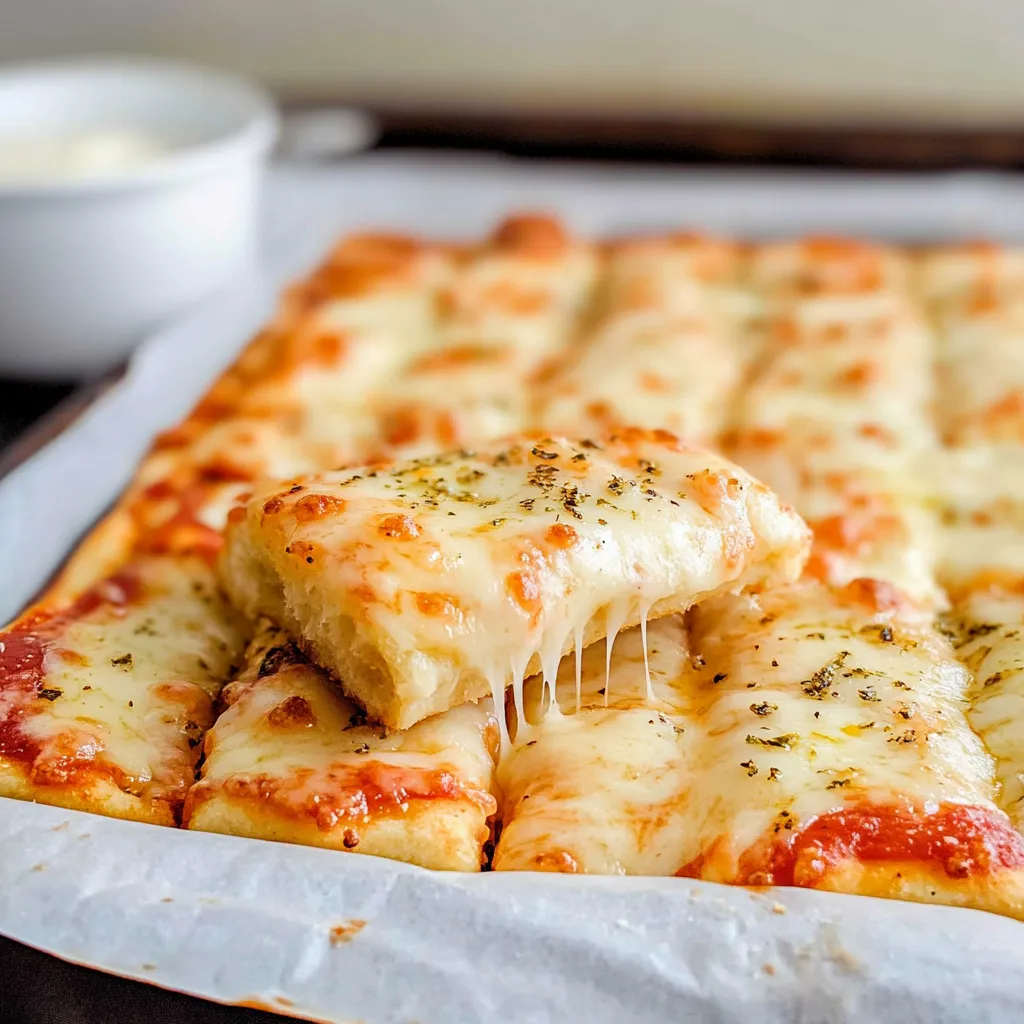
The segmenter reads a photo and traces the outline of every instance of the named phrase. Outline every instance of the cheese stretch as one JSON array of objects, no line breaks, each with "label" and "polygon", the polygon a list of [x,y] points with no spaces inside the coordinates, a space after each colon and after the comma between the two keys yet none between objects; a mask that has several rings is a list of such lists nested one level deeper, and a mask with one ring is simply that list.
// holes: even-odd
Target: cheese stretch
[{"label": "cheese stretch", "polygon": [[603,660],[587,651],[582,664],[582,697],[577,711],[573,666],[565,659],[555,703],[532,681],[526,727],[499,765],[503,822],[493,867],[571,872],[670,874],[736,884],[792,885],[923,901],[978,906],[1019,917],[1024,916],[1024,841],[999,805],[993,760],[963,714],[972,678],[930,619],[888,583],[858,579],[841,588],[806,582],[755,595],[721,595],[693,609],[688,637],[671,618],[651,629],[650,670],[659,679],[654,701],[644,698],[642,637],[634,630],[603,688]]},{"label": "cheese stretch", "polygon": [[802,567],[808,539],[803,522],[770,491],[722,457],[686,446],[668,432],[632,430],[598,443],[533,435],[461,452],[304,478],[260,490],[232,517],[222,569],[227,592],[246,614],[266,614],[284,625],[315,661],[333,672],[352,697],[389,728],[402,728],[462,702],[493,694],[499,704],[506,685],[513,685],[520,708],[522,680],[538,670],[553,679],[561,655],[635,624],[686,608],[709,594],[794,579]]}]

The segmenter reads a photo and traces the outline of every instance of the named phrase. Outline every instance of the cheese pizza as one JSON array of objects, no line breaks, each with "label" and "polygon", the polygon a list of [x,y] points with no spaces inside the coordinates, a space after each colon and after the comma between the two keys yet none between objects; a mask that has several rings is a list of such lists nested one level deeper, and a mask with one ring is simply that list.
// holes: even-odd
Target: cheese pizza
[{"label": "cheese pizza", "polygon": [[389,728],[402,728],[467,700],[501,694],[510,683],[519,690],[526,675],[542,669],[552,677],[563,654],[625,628],[684,608],[715,592],[770,585],[799,575],[808,539],[803,522],[769,490],[720,456],[686,446],[667,432],[633,429],[599,443],[533,435],[462,451],[320,475],[258,489],[230,523],[222,569],[227,592],[247,615],[265,614],[286,626],[315,662],[332,671],[352,697]]},{"label": "cheese pizza", "polygon": [[982,243],[913,250],[828,237],[753,245],[689,235],[583,241],[550,216],[521,214],[472,244],[365,233],[345,240],[282,298],[275,315],[181,423],[160,434],[125,493],[33,606],[0,632],[0,794],[164,825],[388,857],[427,867],[673,876],[738,885],[790,885],[980,908],[1024,918],[1024,400],[1024,252]]},{"label": "cheese pizza", "polygon": [[908,259],[883,247],[812,239],[802,244],[768,246],[754,257],[751,276],[760,283],[766,311],[759,354],[749,386],[744,390],[726,443],[731,456],[775,488],[807,517],[816,537],[809,571],[826,582],[843,583],[863,575],[891,580],[921,602],[936,606],[944,600],[934,578],[936,527],[929,502],[928,465],[937,443],[931,420],[931,336],[921,310],[907,294]]},{"label": "cheese pizza", "polygon": [[466,256],[439,300],[443,312],[433,345],[401,370],[389,383],[374,412],[376,433],[382,454],[409,457],[481,442],[525,430],[529,426],[533,386],[573,344],[592,299],[600,261],[592,246],[570,240],[562,229],[547,218],[524,216],[510,219],[486,246]]},{"label": "cheese pizza", "polygon": [[205,738],[202,776],[189,792],[183,823],[189,828],[383,855],[432,868],[474,871],[480,868],[496,803],[492,794],[493,756],[497,746],[497,726],[490,701],[463,705],[426,720],[404,732],[388,734],[307,661],[285,634],[264,622],[246,652],[244,672],[224,690],[224,710]]},{"label": "cheese pizza", "polygon": [[201,562],[156,558],[129,564],[83,592],[76,600],[57,609],[40,608],[0,633],[0,795],[15,796],[163,824],[174,824],[193,779],[204,732],[213,722],[216,696],[243,644],[244,625],[219,595],[211,569]]},{"label": "cheese pizza", "polygon": [[1024,466],[1024,359],[1020,342],[1024,339],[1024,276],[1018,263],[1003,251],[974,247],[929,256],[922,269],[922,285],[937,325],[936,375],[938,386],[937,420],[946,444],[936,468],[938,503],[942,524],[942,547],[938,571],[945,586],[956,594],[969,592],[977,582],[998,576],[1012,583],[1024,573],[1024,499],[1021,471]]},{"label": "cheese pizza", "polygon": [[573,436],[600,436],[623,425],[668,429],[697,442],[711,443],[726,424],[730,400],[747,358],[743,334],[737,327],[738,313],[724,302],[719,291],[738,274],[738,253],[710,240],[686,238],[617,244],[609,250],[599,316],[581,343],[570,348],[542,391],[537,417],[546,430]]}]

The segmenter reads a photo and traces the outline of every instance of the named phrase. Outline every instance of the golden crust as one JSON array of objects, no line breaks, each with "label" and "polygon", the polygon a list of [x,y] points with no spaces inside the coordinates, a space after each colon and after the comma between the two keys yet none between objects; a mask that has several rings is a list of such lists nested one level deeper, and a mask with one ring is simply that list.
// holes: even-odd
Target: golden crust
[{"label": "golden crust", "polygon": [[315,823],[276,816],[257,801],[244,801],[216,792],[204,799],[191,814],[186,825],[190,829],[383,857],[438,870],[473,872],[480,871],[484,857],[483,850],[490,833],[477,808],[469,805],[435,803],[413,807],[399,819],[379,818],[344,829],[324,833]]},{"label": "golden crust", "polygon": [[846,861],[841,867],[831,870],[815,888],[827,891],[983,910],[1024,920],[1024,870],[1016,869],[985,876],[963,879],[952,879],[944,872],[937,870],[922,870],[919,862],[898,862],[868,865]]},{"label": "golden crust", "polygon": [[174,808],[165,801],[143,799],[126,792],[108,780],[96,779],[85,789],[37,785],[30,781],[24,766],[0,758],[0,796],[63,807],[72,810],[83,811],[116,818],[166,826],[175,826],[177,822]]}]

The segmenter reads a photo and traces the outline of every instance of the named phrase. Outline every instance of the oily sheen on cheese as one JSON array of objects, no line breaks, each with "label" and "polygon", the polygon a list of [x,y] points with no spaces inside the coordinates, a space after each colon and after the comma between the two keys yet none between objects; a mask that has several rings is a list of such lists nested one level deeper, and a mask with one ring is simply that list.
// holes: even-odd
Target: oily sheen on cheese
[{"label": "oily sheen on cheese", "polygon": [[351,696],[389,728],[402,728],[467,700],[498,693],[540,669],[553,679],[561,655],[632,625],[680,610],[715,592],[772,585],[798,575],[808,546],[804,523],[769,490],[723,458],[684,445],[669,433],[635,430],[599,444],[533,436],[454,453],[318,476],[258,489],[229,526],[221,573],[232,600],[249,615],[264,614],[285,626],[315,661],[333,672]]},{"label": "oily sheen on cheese", "polygon": [[719,598],[695,610],[691,645],[702,658],[700,776],[689,795],[692,830],[680,874],[710,880],[746,884],[785,884],[923,901],[977,906],[1024,917],[1024,841],[998,806],[992,758],[963,715],[971,676],[930,621],[886,583],[857,579],[841,590],[808,583],[759,595]]},{"label": "oily sheen on cheese", "polygon": [[[576,238],[552,217],[524,213],[470,244],[371,233],[346,239],[282,298],[277,313],[183,421],[160,434],[126,493],[37,603],[0,633],[0,794],[174,825],[394,857],[433,867],[476,871],[495,837],[493,868],[687,876],[748,884],[794,884],[987,908],[1020,917],[1024,522],[1024,251],[980,242],[920,251],[824,237],[756,245],[678,235],[596,241]],[[779,502],[790,502],[815,533],[804,584],[789,584],[803,558],[799,523]],[[725,452],[737,466],[675,444],[665,431]],[[220,557],[240,614],[218,592],[213,568]],[[548,439],[551,435],[605,439],[621,436],[602,449]],[[401,496],[388,475],[414,461]],[[269,609],[288,635],[256,618]],[[949,601],[937,632],[928,616]],[[494,718],[490,688],[506,701]]]},{"label": "oily sheen on cheese", "polygon": [[1013,590],[994,586],[967,594],[949,616],[950,630],[958,657],[973,672],[974,682],[968,694],[968,720],[995,759],[998,788],[997,801],[1020,832],[1024,827],[1024,596],[1019,589]]},{"label": "oily sheen on cheese", "polygon": [[72,605],[39,610],[0,633],[0,794],[164,824],[174,824],[193,777],[203,733],[213,723],[215,698],[242,646],[242,625],[219,596],[211,570],[202,563],[155,559],[130,565],[86,591]]},{"label": "oily sheen on cheese", "polygon": [[406,731],[388,735],[312,666],[282,632],[264,623],[247,651],[243,674],[225,690],[226,709],[206,736],[201,780],[190,791],[183,821],[188,828],[382,855],[436,869],[479,871],[496,804],[491,789],[497,729],[490,701],[466,704],[424,721]]},{"label": "oily sheen on cheese", "polygon": [[535,380],[573,344],[591,300],[600,263],[592,245],[572,241],[549,217],[525,216],[510,219],[486,246],[464,259],[439,300],[441,310],[434,346],[407,365],[388,385],[374,409],[381,453],[396,457],[409,457],[481,442],[528,429]]},{"label": "oily sheen on cheese", "polygon": [[760,285],[766,311],[760,354],[725,441],[730,455],[776,489],[806,517],[816,537],[808,573],[827,582],[842,584],[860,576],[887,579],[928,606],[941,606],[944,598],[933,576],[938,541],[930,499],[928,468],[938,442],[930,419],[932,338],[921,309],[907,296],[908,260],[895,251],[860,244],[810,240],[801,244],[768,247],[755,256],[750,277]]},{"label": "oily sheen on cheese", "polygon": [[527,682],[522,716],[509,707],[515,743],[503,753],[499,765],[503,826],[493,859],[494,870],[536,870],[568,873],[672,875],[679,867],[679,856],[689,828],[683,799],[695,769],[689,680],[690,663],[684,626],[679,616],[668,616],[649,625],[645,638],[639,628],[626,631],[616,638],[608,666],[605,643],[594,644],[581,653],[577,690],[577,659],[571,655],[562,660],[557,679],[557,702],[553,704],[540,676]]},{"label": "oily sheen on cheese", "polygon": [[[739,263],[736,254],[709,241],[682,238],[619,244],[609,252],[601,314],[582,342],[568,349],[542,393],[537,418],[544,430],[572,435],[600,436],[624,425],[668,429],[694,442],[709,443],[725,425],[731,395],[739,381],[744,355],[742,343],[714,288],[734,275]],[[706,250],[715,257],[715,273],[709,280],[700,256]]]}]

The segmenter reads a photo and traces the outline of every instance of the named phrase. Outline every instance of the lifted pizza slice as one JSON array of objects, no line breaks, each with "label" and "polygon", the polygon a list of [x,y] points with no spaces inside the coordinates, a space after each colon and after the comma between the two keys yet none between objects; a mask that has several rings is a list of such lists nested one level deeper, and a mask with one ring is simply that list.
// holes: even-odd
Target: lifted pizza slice
[{"label": "lifted pizza slice", "polygon": [[684,609],[713,593],[768,585],[794,578],[802,567],[809,537],[802,521],[769,490],[724,458],[684,445],[668,432],[633,430],[601,444],[537,436],[496,443],[479,449],[335,473],[259,488],[247,505],[231,515],[221,573],[231,597],[248,615],[265,614],[287,628],[313,660],[342,679],[346,692],[389,728],[402,728],[467,700],[494,694],[542,669],[552,677],[563,654],[630,626]]},{"label": "lifted pizza slice", "polygon": [[336,685],[310,664],[281,631],[264,622],[246,653],[244,672],[225,689],[226,709],[206,736],[201,780],[190,790],[182,823],[191,829],[303,844],[377,855],[439,869],[477,871],[481,866],[496,804],[491,789],[498,730],[490,701],[468,704],[423,721],[405,732],[389,733],[367,721],[366,713],[342,696]]}]

